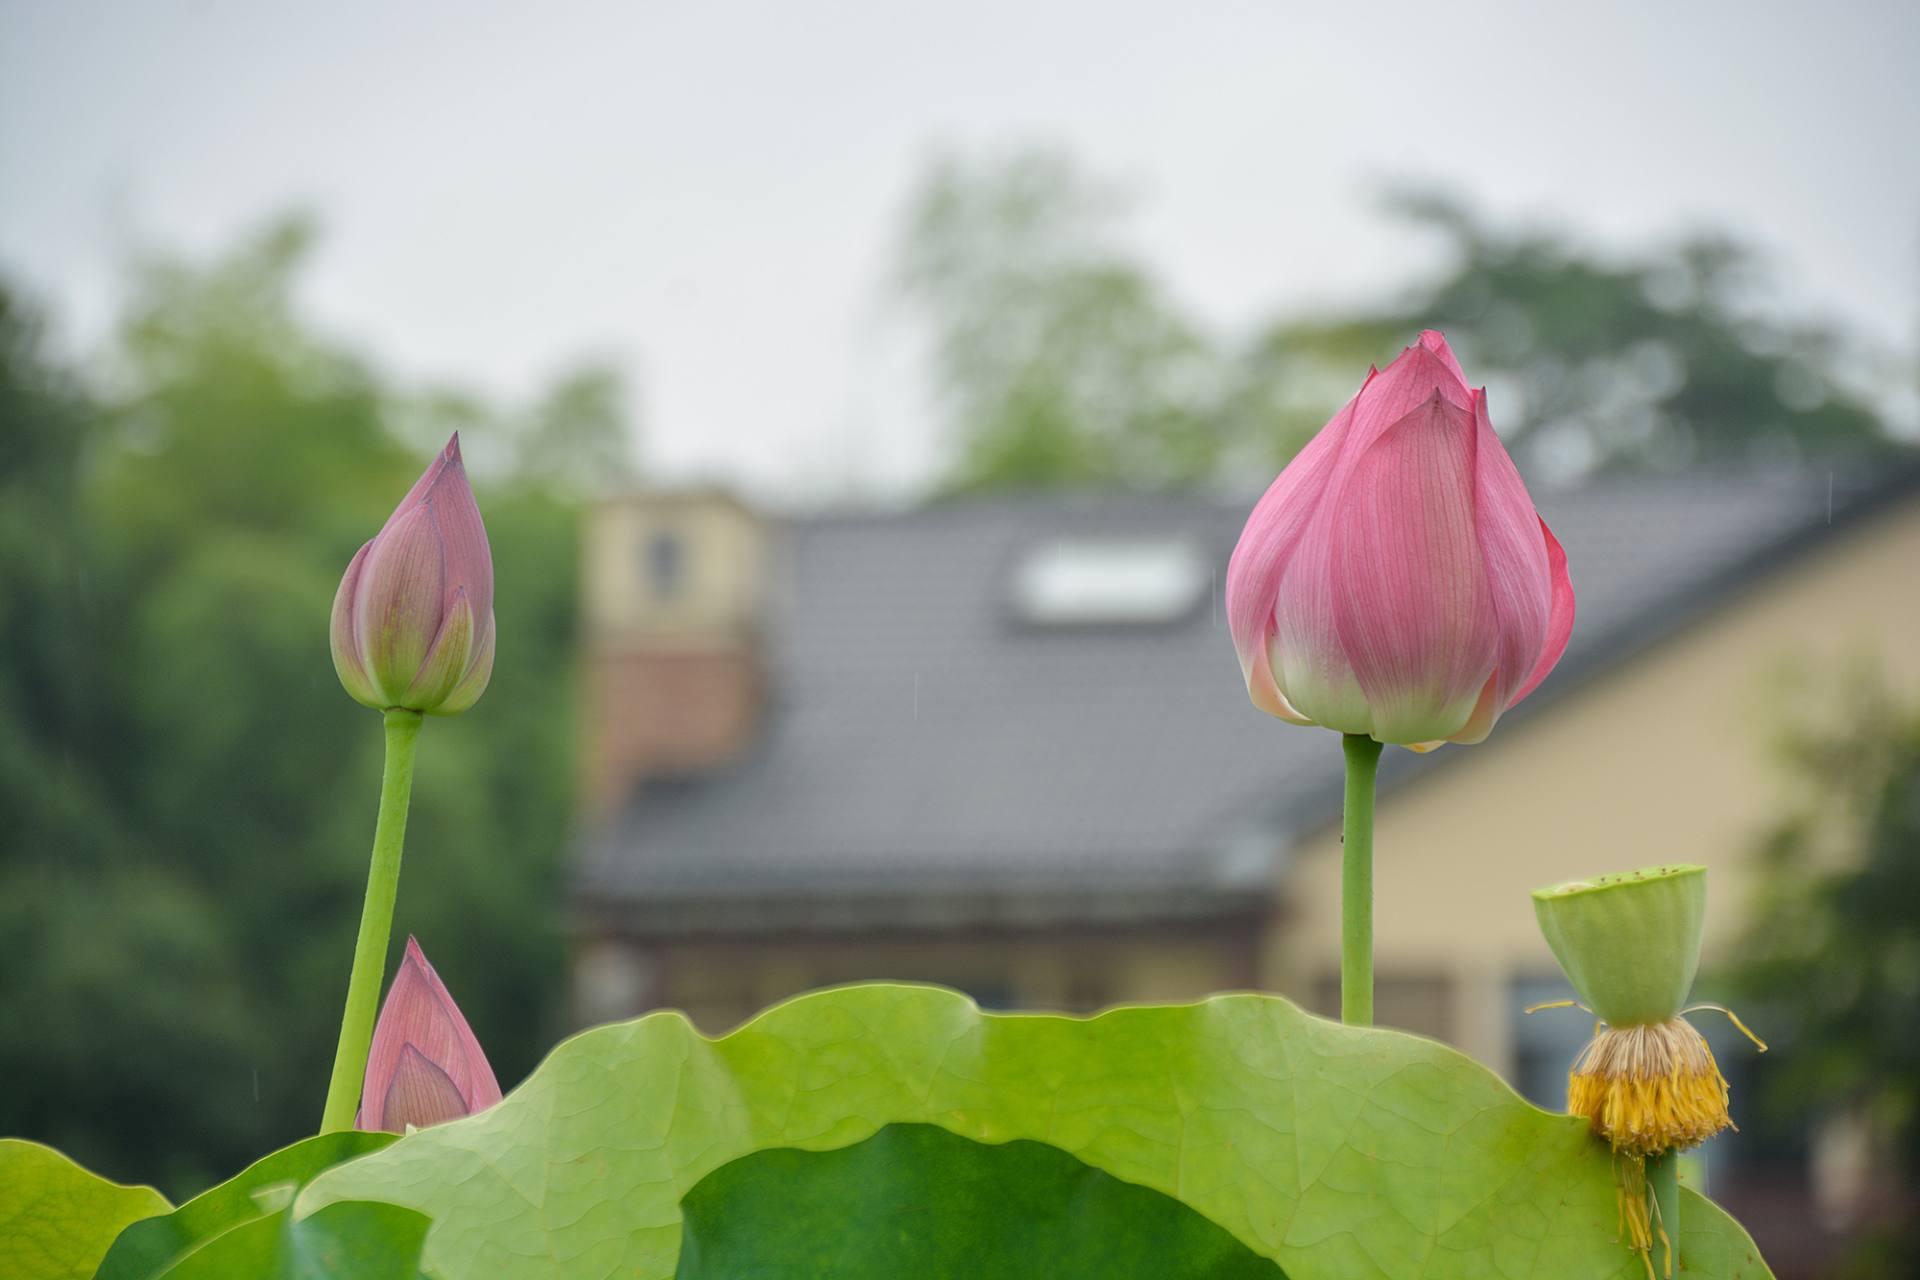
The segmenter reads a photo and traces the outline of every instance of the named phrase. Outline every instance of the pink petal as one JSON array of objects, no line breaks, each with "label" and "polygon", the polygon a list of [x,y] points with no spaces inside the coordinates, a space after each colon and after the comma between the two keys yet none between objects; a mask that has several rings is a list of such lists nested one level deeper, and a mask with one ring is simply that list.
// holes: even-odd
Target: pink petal
[{"label": "pink petal", "polygon": [[443,553],[430,507],[416,506],[392,520],[373,541],[357,585],[353,607],[356,639],[382,706],[398,706],[405,691],[412,683],[443,620]]},{"label": "pink petal", "polygon": [[1521,478],[1491,425],[1484,392],[1474,393],[1475,426],[1474,519],[1498,634],[1491,707],[1494,719],[1508,707],[1535,664],[1546,640],[1552,597],[1552,580],[1538,515]]},{"label": "pink petal", "polygon": [[1275,607],[1280,581],[1297,543],[1320,506],[1358,397],[1346,405],[1285,467],[1252,511],[1229,562],[1225,593],[1228,624],[1251,699],[1263,711],[1299,723],[1309,723],[1276,684],[1269,648],[1275,629]]},{"label": "pink petal", "polygon": [[344,687],[357,701],[379,710],[383,705],[365,664],[358,640],[353,608],[359,579],[372,542],[368,541],[353,557],[342,579],[333,604],[330,623],[330,647],[336,671]]},{"label": "pink petal", "polygon": [[494,660],[496,627],[493,615],[490,611],[480,623],[480,633],[472,647],[472,655],[468,669],[448,695],[427,713],[432,715],[447,716],[461,713],[470,708],[485,690],[489,682]]},{"label": "pink petal", "polygon": [[[371,1099],[385,1099],[405,1050],[411,1047],[451,1078],[468,1110],[476,1112],[500,1100],[501,1091],[475,1036],[415,940],[409,936],[405,955],[384,1003],[374,1031],[362,1094],[363,1106],[371,1105]],[[368,1116],[374,1127],[380,1127],[382,1115]]]},{"label": "pink petal", "polygon": [[1460,366],[1439,334],[1430,330],[1416,343],[1405,350],[1362,389],[1355,412],[1355,424],[1347,445],[1348,457],[1356,457],[1378,438],[1439,393],[1447,402],[1463,410],[1472,410],[1472,394],[1460,372]]},{"label": "pink petal", "polygon": [[1475,418],[1436,389],[1422,406],[1389,428],[1357,459],[1332,511],[1330,558],[1335,630],[1372,717],[1371,735],[1386,742],[1420,742],[1451,737],[1466,724],[1495,665],[1498,630],[1475,522]]},{"label": "pink petal", "polygon": [[404,1134],[408,1127],[421,1128],[470,1115],[470,1110],[450,1077],[411,1046],[405,1046],[382,1101],[379,1129]]},{"label": "pink petal", "polygon": [[[1463,744],[1476,744],[1482,741],[1491,733],[1502,708],[1497,699],[1499,676],[1497,672],[1488,678],[1465,724],[1445,741]],[[1443,743],[1434,742],[1425,744],[1409,744],[1416,750],[1429,750]]]},{"label": "pink petal", "polygon": [[1526,680],[1508,704],[1509,708],[1528,696],[1546,677],[1564,654],[1575,619],[1575,601],[1564,550],[1544,521],[1540,519],[1539,525],[1549,563],[1552,598],[1545,640],[1538,658]]},{"label": "pink petal", "polygon": [[419,487],[419,501],[432,510],[443,548],[445,581],[444,609],[451,610],[456,592],[464,591],[476,617],[487,617],[492,612],[494,584],[490,547],[478,505],[463,465],[456,432]]},{"label": "pink petal", "polygon": [[1419,336],[1417,345],[1436,356],[1449,370],[1462,388],[1468,388],[1468,382],[1463,370],[1442,333],[1436,330],[1424,330]]},{"label": "pink petal", "polygon": [[1274,608],[1274,631],[1268,650],[1275,681],[1299,715],[1319,725],[1345,733],[1371,733],[1373,721],[1364,691],[1356,680],[1336,623],[1332,530],[1339,518],[1338,503],[1326,494],[1337,491],[1335,481],[1329,480],[1280,577]]},{"label": "pink petal", "polygon": [[456,592],[453,603],[414,679],[400,699],[401,705],[427,710],[437,710],[470,669],[474,652],[474,615],[463,590]]},{"label": "pink petal", "polygon": [[458,445],[458,433],[454,432],[447,445],[436,456],[404,496],[389,517],[382,531],[402,515],[422,504],[448,467],[463,466]]}]

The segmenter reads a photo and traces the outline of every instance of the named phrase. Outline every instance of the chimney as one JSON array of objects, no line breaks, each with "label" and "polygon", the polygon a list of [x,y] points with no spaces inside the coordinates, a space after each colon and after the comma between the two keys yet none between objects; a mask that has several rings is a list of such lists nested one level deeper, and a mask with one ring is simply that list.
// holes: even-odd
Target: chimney
[{"label": "chimney", "polygon": [[605,814],[617,808],[650,776],[681,776],[721,767],[737,759],[751,745],[762,697],[761,635],[767,552],[765,529],[753,513],[726,492],[650,492],[602,501],[588,511],[583,552],[584,666],[582,792],[590,813]]}]

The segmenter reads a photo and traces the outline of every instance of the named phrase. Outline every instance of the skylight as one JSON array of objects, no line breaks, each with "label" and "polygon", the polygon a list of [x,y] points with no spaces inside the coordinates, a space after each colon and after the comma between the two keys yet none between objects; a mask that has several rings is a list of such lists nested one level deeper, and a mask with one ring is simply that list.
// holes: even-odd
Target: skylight
[{"label": "skylight", "polygon": [[1043,543],[1031,549],[1016,567],[1010,589],[1016,614],[1024,621],[1039,625],[1147,624],[1171,622],[1185,616],[1199,603],[1211,580],[1206,555],[1195,540],[1179,536],[1102,539],[1059,539]]}]

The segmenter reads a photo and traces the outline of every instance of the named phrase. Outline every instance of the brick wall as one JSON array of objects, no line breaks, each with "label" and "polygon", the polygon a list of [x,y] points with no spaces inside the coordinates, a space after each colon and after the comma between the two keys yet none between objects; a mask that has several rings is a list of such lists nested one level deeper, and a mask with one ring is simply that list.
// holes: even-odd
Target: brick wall
[{"label": "brick wall", "polygon": [[658,649],[650,647],[588,655],[585,671],[583,778],[586,803],[601,814],[619,805],[642,778],[650,774],[672,775],[722,766],[738,758],[752,742],[763,688],[759,664],[752,650],[745,648]]}]

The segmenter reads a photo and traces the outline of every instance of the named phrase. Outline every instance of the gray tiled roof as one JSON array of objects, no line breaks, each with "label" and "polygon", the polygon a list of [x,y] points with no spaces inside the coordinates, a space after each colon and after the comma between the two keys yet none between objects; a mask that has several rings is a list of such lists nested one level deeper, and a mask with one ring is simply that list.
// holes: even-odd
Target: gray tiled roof
[{"label": "gray tiled roof", "polygon": [[[653,785],[583,846],[575,885],[584,901],[624,912],[639,929],[966,919],[1094,919],[1241,910],[1272,892],[1287,832],[1328,819],[1337,804],[1341,755],[1333,734],[1278,723],[1248,704],[1214,588],[1191,618],[1163,626],[1043,629],[1020,623],[1008,604],[1007,572],[1028,547],[1058,537],[1184,533],[1205,545],[1221,573],[1252,501],[1099,496],[967,501],[898,514],[793,519],[776,529],[783,551],[770,645],[771,690],[759,746],[740,766],[700,779]],[[1567,658],[1523,709],[1544,702],[1707,607],[1798,544],[1829,529],[1829,474],[1823,470],[1780,481],[1741,476],[1618,479],[1536,497],[1568,553],[1579,616]],[[1838,519],[1867,506],[1858,487],[1838,483],[1831,498]],[[1445,765],[1447,749],[1423,759],[1392,751],[1388,773]]]}]

